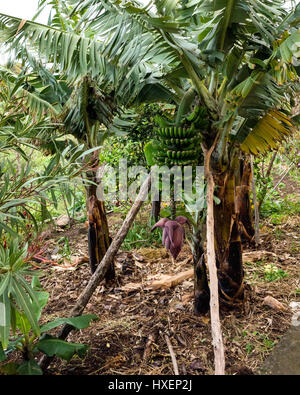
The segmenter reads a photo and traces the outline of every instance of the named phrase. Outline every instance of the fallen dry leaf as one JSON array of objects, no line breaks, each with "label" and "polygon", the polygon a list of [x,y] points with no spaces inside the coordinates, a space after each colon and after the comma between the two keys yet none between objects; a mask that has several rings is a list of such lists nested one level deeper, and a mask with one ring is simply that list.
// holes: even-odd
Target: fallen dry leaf
[{"label": "fallen dry leaf", "polygon": [[210,318],[209,317],[201,316],[201,319],[203,323],[207,325],[210,321]]},{"label": "fallen dry leaf", "polygon": [[181,272],[176,275],[162,275],[159,279],[152,282],[151,286],[154,288],[169,288],[177,285],[182,282],[186,279],[192,277],[194,274],[194,269],[190,269],[183,272]]},{"label": "fallen dry leaf", "polygon": [[266,305],[271,308],[278,311],[283,311],[287,310],[285,306],[280,302],[276,299],[271,296],[264,297],[263,304]]},{"label": "fallen dry leaf", "polygon": [[121,287],[122,291],[127,292],[132,292],[137,290],[140,289],[142,284],[140,283],[129,283],[125,284],[125,285]]},{"label": "fallen dry leaf", "polygon": [[243,263],[248,262],[253,262],[264,259],[267,257],[273,257],[277,259],[278,259],[278,257],[275,253],[267,251],[261,250],[263,251],[256,251],[244,252],[243,255]]}]

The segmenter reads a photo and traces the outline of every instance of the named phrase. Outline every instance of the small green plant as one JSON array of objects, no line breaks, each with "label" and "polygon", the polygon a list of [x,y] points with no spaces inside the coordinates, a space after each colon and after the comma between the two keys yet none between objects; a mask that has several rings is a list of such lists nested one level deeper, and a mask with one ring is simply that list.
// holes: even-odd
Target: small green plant
[{"label": "small green plant", "polygon": [[73,198],[72,203],[69,208],[69,215],[72,216],[76,213],[81,213],[85,211],[86,209],[86,199],[85,195],[83,191],[78,191],[73,194]]},{"label": "small green plant", "polygon": [[130,200],[128,201],[117,201],[112,204],[113,212],[115,213],[119,213],[124,220],[131,207],[133,202]]},{"label": "small green plant", "polygon": [[271,350],[274,346],[277,343],[270,339],[269,339],[268,335],[264,333],[262,333],[256,332],[255,334],[257,335],[260,341],[260,346],[262,350],[262,351],[267,352]]},{"label": "small green plant", "polygon": [[263,345],[265,350],[268,351],[272,349],[274,347],[275,343],[275,342],[271,340],[266,337],[266,338],[263,339]]},{"label": "small green plant", "polygon": [[300,250],[300,246],[298,246],[295,242],[291,242],[291,246],[290,249],[291,247],[291,252],[296,253],[298,253]]},{"label": "small green plant", "polygon": [[70,259],[72,254],[71,255],[71,251],[69,243],[69,239],[66,237],[62,237],[56,242],[59,244],[63,243],[61,249],[61,253],[62,257],[66,257],[66,258]]},{"label": "small green plant", "polygon": [[[39,375],[43,373],[41,369],[35,361],[35,356],[38,351],[50,356],[56,355],[68,361],[74,355],[84,356],[87,350],[87,346],[80,344],[66,342],[46,333],[47,331],[64,324],[68,324],[72,326],[76,329],[82,329],[87,327],[92,320],[97,319],[96,315],[88,315],[70,318],[59,318],[51,322],[41,326],[39,322],[42,311],[47,302],[49,297],[48,293],[42,290],[36,271],[30,270],[27,261],[27,246],[20,248],[18,241],[15,240],[10,242],[6,248],[0,246],[0,301],[1,305],[0,336],[0,362],[4,362],[11,351],[19,351],[24,359],[20,362],[10,362],[2,364],[0,371],[6,374]],[[27,281],[27,277],[32,277],[31,285]]]},{"label": "small green plant", "polygon": [[269,282],[274,281],[287,277],[287,273],[282,269],[278,268],[276,265],[272,264],[266,264],[264,268],[264,279]]},{"label": "small green plant", "polygon": [[246,353],[249,354],[253,351],[255,347],[254,346],[253,344],[249,343],[247,343],[245,347]]},{"label": "small green plant", "polygon": [[122,246],[122,249],[127,250],[134,248],[147,247],[156,246],[160,246],[162,242],[162,237],[161,232],[155,232],[151,233],[151,228],[146,224],[142,224],[134,222],[125,239]]}]

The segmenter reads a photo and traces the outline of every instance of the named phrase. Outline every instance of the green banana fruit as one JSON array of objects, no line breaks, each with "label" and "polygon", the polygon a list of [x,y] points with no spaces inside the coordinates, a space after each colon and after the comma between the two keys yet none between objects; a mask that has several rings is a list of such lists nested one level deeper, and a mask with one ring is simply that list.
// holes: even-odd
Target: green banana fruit
[{"label": "green banana fruit", "polygon": [[186,117],[187,121],[191,122],[195,122],[194,121],[197,117],[200,111],[200,107],[198,106],[197,105],[194,109],[194,110],[187,118]]}]

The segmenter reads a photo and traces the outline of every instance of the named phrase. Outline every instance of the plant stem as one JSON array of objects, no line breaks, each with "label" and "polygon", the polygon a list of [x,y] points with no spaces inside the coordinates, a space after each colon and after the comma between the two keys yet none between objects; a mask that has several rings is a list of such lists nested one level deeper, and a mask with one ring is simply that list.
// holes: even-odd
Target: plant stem
[{"label": "plant stem", "polygon": [[64,193],[63,187],[61,187],[61,192],[64,205],[69,221],[69,228],[71,228],[71,219],[67,204]]},{"label": "plant stem", "polygon": [[253,198],[253,202],[255,213],[255,241],[256,245],[259,245],[260,241],[259,230],[259,212],[257,200],[256,191],[255,180],[254,175],[253,162],[253,158],[251,154],[250,158],[251,170],[252,175],[251,179],[251,183]]}]

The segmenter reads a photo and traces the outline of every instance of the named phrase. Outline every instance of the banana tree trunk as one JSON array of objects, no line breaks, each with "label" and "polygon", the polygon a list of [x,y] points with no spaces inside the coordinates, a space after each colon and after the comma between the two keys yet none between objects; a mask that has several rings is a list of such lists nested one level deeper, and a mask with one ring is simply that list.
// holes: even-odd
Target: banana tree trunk
[{"label": "banana tree trunk", "polygon": [[158,222],[160,214],[161,206],[161,190],[159,193],[159,199],[156,201],[152,201],[151,218],[153,219],[154,223]]},{"label": "banana tree trunk", "polygon": [[251,205],[250,201],[251,185],[252,173],[250,160],[247,158],[241,158],[238,171],[236,173],[236,211],[238,215],[242,239],[247,241],[252,242],[255,232],[253,225]]},{"label": "banana tree trunk", "polygon": [[[94,195],[89,198],[89,226],[88,237],[89,255],[91,272],[94,273],[97,267],[105,255],[109,247],[110,243],[109,230],[106,216],[104,203],[100,201]],[[106,281],[112,280],[115,276],[115,271],[112,263],[108,269],[105,277]]]},{"label": "banana tree trunk", "polygon": [[86,197],[86,204],[87,214],[89,211],[89,201],[92,196],[96,196],[97,184],[97,170],[99,166],[99,153],[97,149],[88,159],[89,167],[88,171],[86,171],[85,176],[86,179],[92,183],[85,183]]},{"label": "banana tree trunk", "polygon": [[209,309],[210,297],[210,292],[208,284],[207,273],[205,262],[205,257],[203,243],[202,234],[203,236],[205,226],[203,225],[201,229],[197,229],[197,231],[193,233],[193,253],[194,275],[194,314],[199,315],[206,314]]},{"label": "banana tree trunk", "polygon": [[[107,251],[109,247],[111,239],[109,235],[109,229],[104,202],[98,200],[96,196],[97,184],[97,171],[99,164],[99,155],[97,150],[92,159],[91,160],[91,167],[86,175],[87,179],[94,183],[86,185],[86,192],[87,212],[89,224],[88,237],[89,256],[91,273],[93,274]],[[105,275],[106,282],[113,280],[115,276],[115,271],[113,262],[112,262]]]},{"label": "banana tree trunk", "polygon": [[221,172],[213,171],[214,182],[216,186],[215,195],[219,198],[220,203],[214,205],[214,224],[215,240],[216,262],[218,272],[220,299],[226,304],[231,306],[242,301],[244,294],[243,280],[244,274],[242,263],[242,247],[239,224],[239,218],[236,209],[236,204],[235,199],[236,193],[235,186],[235,171],[237,162],[236,158],[230,161],[230,165]]},{"label": "banana tree trunk", "polygon": [[[242,262],[242,242],[241,235],[247,235],[250,241],[254,234],[252,221],[250,201],[251,179],[251,167],[249,161],[243,159],[240,160],[237,152],[232,152],[230,155],[227,151],[220,161],[220,156],[216,155],[211,155],[210,167],[215,185],[214,195],[218,198],[218,203],[214,202],[214,225],[215,255],[219,287],[219,296],[222,306],[231,308],[242,303],[244,296],[244,272]],[[201,255],[198,250],[198,256],[194,256],[195,278],[195,314],[205,314],[208,310],[207,298],[203,297],[206,293],[207,288],[205,279],[206,275],[204,262],[204,258],[200,259]]]}]

